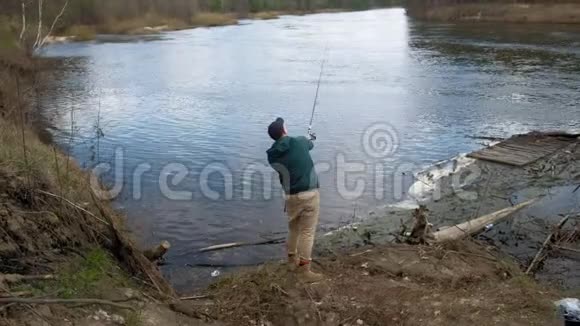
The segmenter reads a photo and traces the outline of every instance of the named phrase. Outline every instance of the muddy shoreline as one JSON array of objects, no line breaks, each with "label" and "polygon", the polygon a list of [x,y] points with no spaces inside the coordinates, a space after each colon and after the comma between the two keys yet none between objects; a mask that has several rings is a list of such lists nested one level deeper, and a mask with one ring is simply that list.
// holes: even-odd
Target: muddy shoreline
[{"label": "muddy shoreline", "polygon": [[[433,224],[435,229],[453,225],[541,196],[541,201],[533,206],[496,225],[490,226],[489,230],[479,235],[476,239],[498,248],[502,252],[508,254],[522,267],[527,266],[554,225],[566,214],[580,211],[580,191],[575,189],[580,183],[580,140],[569,146],[528,166],[522,168],[469,158],[462,155],[415,174],[416,182],[409,190],[408,199],[398,204],[386,206],[378,213],[352,226],[346,226],[320,239],[320,254],[328,253],[339,247],[343,248],[395,242],[403,229],[410,230],[414,222],[412,216],[412,208],[424,204],[429,209],[429,221]],[[577,288],[580,284],[580,262],[559,257],[549,257],[536,276],[543,282],[556,283],[568,289]],[[577,227],[578,221],[573,221],[567,228]]]}]

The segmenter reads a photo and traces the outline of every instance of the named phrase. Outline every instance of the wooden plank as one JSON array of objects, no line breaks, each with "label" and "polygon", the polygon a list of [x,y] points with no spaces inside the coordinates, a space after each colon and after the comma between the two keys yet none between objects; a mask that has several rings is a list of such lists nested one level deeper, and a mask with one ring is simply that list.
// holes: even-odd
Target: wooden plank
[{"label": "wooden plank", "polygon": [[484,160],[516,166],[524,166],[534,162],[563,148],[571,143],[579,140],[572,138],[567,138],[548,136],[543,136],[535,134],[535,135],[513,137],[493,146],[468,154],[468,157]]},{"label": "wooden plank", "polygon": [[486,153],[481,153],[485,156],[491,156],[497,158],[497,157],[502,158],[507,162],[512,162],[520,164],[524,164],[529,161],[542,156],[532,152],[524,152],[507,149],[500,147],[494,148],[496,149],[491,150]]}]

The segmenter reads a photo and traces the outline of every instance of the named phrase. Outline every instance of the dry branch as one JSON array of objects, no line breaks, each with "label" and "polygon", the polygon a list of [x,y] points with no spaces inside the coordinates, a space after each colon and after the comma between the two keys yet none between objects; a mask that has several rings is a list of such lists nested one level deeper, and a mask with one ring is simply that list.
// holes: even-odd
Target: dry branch
[{"label": "dry branch", "polygon": [[553,245],[552,248],[558,251],[559,254],[567,258],[580,261],[580,250],[563,246]]},{"label": "dry branch", "polygon": [[106,224],[104,225],[110,226],[110,223],[97,216],[91,212],[78,205],[64,197],[48,192],[43,190],[37,189],[36,191],[45,195],[46,195],[59,199],[63,200],[68,204],[77,209],[87,214],[96,219],[100,222]]},{"label": "dry branch", "polygon": [[56,278],[55,276],[50,274],[46,275],[30,275],[10,274],[0,274],[0,284],[4,283],[8,284],[12,284],[21,282],[25,281],[42,280],[52,280]]},{"label": "dry branch", "polygon": [[543,244],[538,251],[527,269],[525,273],[527,275],[531,274],[537,267],[544,258],[544,252],[550,245],[554,239],[555,235],[561,230],[565,223],[569,220],[570,216],[568,215],[563,218],[556,226],[552,232],[548,235]]},{"label": "dry branch", "polygon": [[196,295],[198,296],[194,296],[182,297],[180,299],[181,301],[198,300],[205,299],[211,297],[208,295]]},{"label": "dry branch", "polygon": [[205,252],[215,251],[227,249],[232,248],[248,246],[255,246],[262,245],[277,244],[282,243],[287,238],[283,237],[282,238],[278,238],[270,240],[255,242],[238,242],[216,245],[200,249],[198,252],[202,253]]},{"label": "dry branch", "polygon": [[106,300],[96,299],[46,299],[24,298],[13,298],[0,298],[0,304],[87,304],[106,305],[122,309],[133,310],[133,311],[137,310],[134,307]]}]

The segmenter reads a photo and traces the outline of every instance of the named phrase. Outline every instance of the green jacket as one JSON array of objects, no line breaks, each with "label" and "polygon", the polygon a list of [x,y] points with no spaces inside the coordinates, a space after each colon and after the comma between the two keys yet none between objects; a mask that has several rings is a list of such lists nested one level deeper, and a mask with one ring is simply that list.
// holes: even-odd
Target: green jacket
[{"label": "green jacket", "polygon": [[314,146],[313,142],[305,137],[295,137],[285,136],[276,141],[267,152],[269,165],[278,172],[283,189],[288,194],[295,194],[319,188],[319,184],[318,177],[314,168],[314,164],[309,152]]}]

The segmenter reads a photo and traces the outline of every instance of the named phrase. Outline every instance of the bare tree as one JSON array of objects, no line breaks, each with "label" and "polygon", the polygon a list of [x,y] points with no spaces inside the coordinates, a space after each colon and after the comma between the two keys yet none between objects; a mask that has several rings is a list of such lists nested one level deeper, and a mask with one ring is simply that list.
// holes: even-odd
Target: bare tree
[{"label": "bare tree", "polygon": [[21,32],[19,38],[19,43],[22,44],[23,44],[24,37],[26,32],[26,24],[27,26],[26,19],[26,5],[24,0],[21,1],[22,20],[22,27]]},{"label": "bare tree", "polygon": [[[32,48],[33,51],[37,51],[45,45],[52,33],[56,25],[63,15],[68,5],[69,1],[67,0],[64,4],[60,11],[53,21],[51,26],[47,34],[43,36],[43,16],[44,0],[38,0],[38,22],[36,38]],[[26,19],[25,4],[22,0],[22,17],[23,25],[21,35],[21,43],[26,29]]]},{"label": "bare tree", "polygon": [[33,45],[33,49],[35,50],[39,48],[39,45],[41,41],[42,30],[43,16],[43,7],[44,1],[42,0],[38,0],[38,26],[37,33],[35,41]]}]

